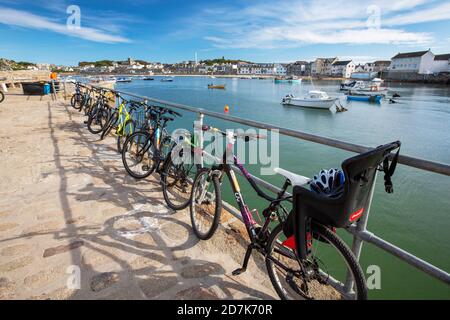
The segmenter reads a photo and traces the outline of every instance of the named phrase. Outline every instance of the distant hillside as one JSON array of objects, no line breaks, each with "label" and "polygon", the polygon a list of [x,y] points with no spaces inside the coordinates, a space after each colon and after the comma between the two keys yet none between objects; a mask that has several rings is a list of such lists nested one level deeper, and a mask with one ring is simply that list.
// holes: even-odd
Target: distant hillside
[{"label": "distant hillside", "polygon": [[83,67],[87,65],[95,65],[95,67],[100,67],[107,66],[105,67],[113,66],[114,61],[110,60],[102,60],[98,61],[92,61],[94,62],[85,61],[79,62],[79,67]]},{"label": "distant hillside", "polygon": [[0,71],[8,71],[23,70],[27,70],[27,67],[32,66],[36,66],[34,63],[26,62],[23,61],[17,62],[13,60],[9,60],[4,58],[0,58]]},{"label": "distant hillside", "polygon": [[225,59],[224,57],[220,58],[214,59],[201,60],[200,63],[203,63],[207,65],[222,64],[232,64],[247,63],[245,64],[251,63],[251,62],[240,60]]}]

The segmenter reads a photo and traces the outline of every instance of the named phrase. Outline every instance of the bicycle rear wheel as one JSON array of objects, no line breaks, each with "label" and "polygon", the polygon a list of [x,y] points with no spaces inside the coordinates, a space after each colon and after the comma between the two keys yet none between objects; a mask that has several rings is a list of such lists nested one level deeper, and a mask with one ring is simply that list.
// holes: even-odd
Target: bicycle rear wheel
[{"label": "bicycle rear wheel", "polygon": [[161,179],[163,195],[166,202],[169,207],[174,210],[182,210],[188,206],[191,198],[193,182],[200,166],[193,163],[184,163],[182,154],[177,158],[179,161],[173,159],[172,155],[170,153],[165,163],[161,175]]},{"label": "bicycle rear wheel", "polygon": [[154,150],[150,134],[143,132],[135,132],[128,137],[125,142],[122,149],[122,161],[127,172],[133,177],[137,179],[142,179],[148,177],[155,169],[156,163],[153,159]]},{"label": "bicycle rear wheel", "polygon": [[81,94],[77,93],[74,93],[71,98],[71,102],[70,102],[72,107],[76,110],[80,110],[82,106],[81,103],[82,98]]},{"label": "bicycle rear wheel", "polygon": [[206,170],[201,170],[195,179],[192,189],[192,194],[190,204],[190,212],[191,222],[195,235],[202,240],[207,240],[213,236],[218,226],[220,219],[222,207],[221,198],[220,183],[218,177],[212,174],[211,170],[205,169]]},{"label": "bicycle rear wheel", "polygon": [[[367,299],[367,290],[364,275],[362,270],[353,254],[344,242],[330,229],[318,224],[313,224],[312,229],[313,236],[311,254],[307,259],[300,264],[291,245],[286,244],[284,234],[280,223],[271,233],[267,245],[266,265],[270,279],[277,293],[281,299],[308,299],[329,300],[352,299],[363,300]],[[353,294],[345,294],[343,285],[346,281],[346,274],[350,274],[353,284]]]}]

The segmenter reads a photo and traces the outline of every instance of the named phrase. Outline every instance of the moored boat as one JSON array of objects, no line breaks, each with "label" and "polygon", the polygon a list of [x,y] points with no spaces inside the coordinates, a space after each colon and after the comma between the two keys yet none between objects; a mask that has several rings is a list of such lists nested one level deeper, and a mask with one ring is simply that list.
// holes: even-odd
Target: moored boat
[{"label": "moored boat", "polygon": [[383,80],[378,78],[376,78],[369,82],[359,81],[354,80],[352,81],[347,81],[343,83],[341,83],[340,88],[341,91],[357,91],[366,93],[377,94],[384,96],[388,94],[388,89],[386,88],[381,87]]},{"label": "moored boat", "polygon": [[382,100],[382,95],[377,93],[371,93],[360,91],[349,91],[347,94],[347,100],[356,101],[360,101],[378,103]]},{"label": "moored boat", "polygon": [[300,84],[302,81],[302,79],[295,76],[291,76],[289,77],[276,77],[274,80],[275,83],[296,83]]},{"label": "moored boat", "polygon": [[132,78],[130,77],[120,77],[116,79],[116,83],[117,82],[127,83],[132,82]]},{"label": "moored boat", "polygon": [[208,84],[208,89],[225,89],[225,84],[220,85]]},{"label": "moored boat", "polygon": [[312,90],[314,91],[310,91],[302,97],[295,97],[292,95],[288,95],[282,99],[282,104],[287,105],[310,108],[319,109],[329,109],[335,104],[336,98],[330,98],[326,92],[317,90]]},{"label": "moored boat", "polygon": [[164,77],[166,78],[162,78],[161,81],[162,82],[172,82],[174,80],[173,77]]},{"label": "moored boat", "polygon": [[152,81],[155,79],[152,77],[143,77],[142,80],[148,81]]}]

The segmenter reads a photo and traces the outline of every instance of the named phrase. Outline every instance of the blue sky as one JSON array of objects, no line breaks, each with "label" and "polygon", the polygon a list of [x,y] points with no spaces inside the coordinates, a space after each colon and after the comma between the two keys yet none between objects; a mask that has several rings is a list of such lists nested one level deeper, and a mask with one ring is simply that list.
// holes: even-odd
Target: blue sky
[{"label": "blue sky", "polygon": [[[123,60],[130,56],[139,59],[171,63],[183,60],[193,60],[196,51],[200,59],[220,57],[249,60],[256,62],[286,62],[298,60],[312,60],[317,57],[336,56],[361,62],[390,58],[398,52],[432,49],[433,53],[450,53],[450,2],[437,0],[338,0],[334,1],[316,0],[283,0],[261,1],[257,0],[207,1],[139,0],[117,1],[56,1],[52,0],[34,1],[0,0],[0,56],[16,60],[74,65],[81,61],[106,59]],[[80,7],[80,28],[67,28],[67,9],[72,4]]]}]

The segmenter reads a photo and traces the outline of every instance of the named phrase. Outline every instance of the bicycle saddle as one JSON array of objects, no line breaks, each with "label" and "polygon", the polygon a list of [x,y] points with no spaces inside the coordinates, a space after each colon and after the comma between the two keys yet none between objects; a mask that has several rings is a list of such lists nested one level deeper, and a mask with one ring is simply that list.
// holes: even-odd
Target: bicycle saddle
[{"label": "bicycle saddle", "polygon": [[288,171],[277,167],[278,168],[274,168],[274,171],[279,174],[283,176],[288,179],[291,183],[292,186],[302,186],[307,184],[311,179]]}]

